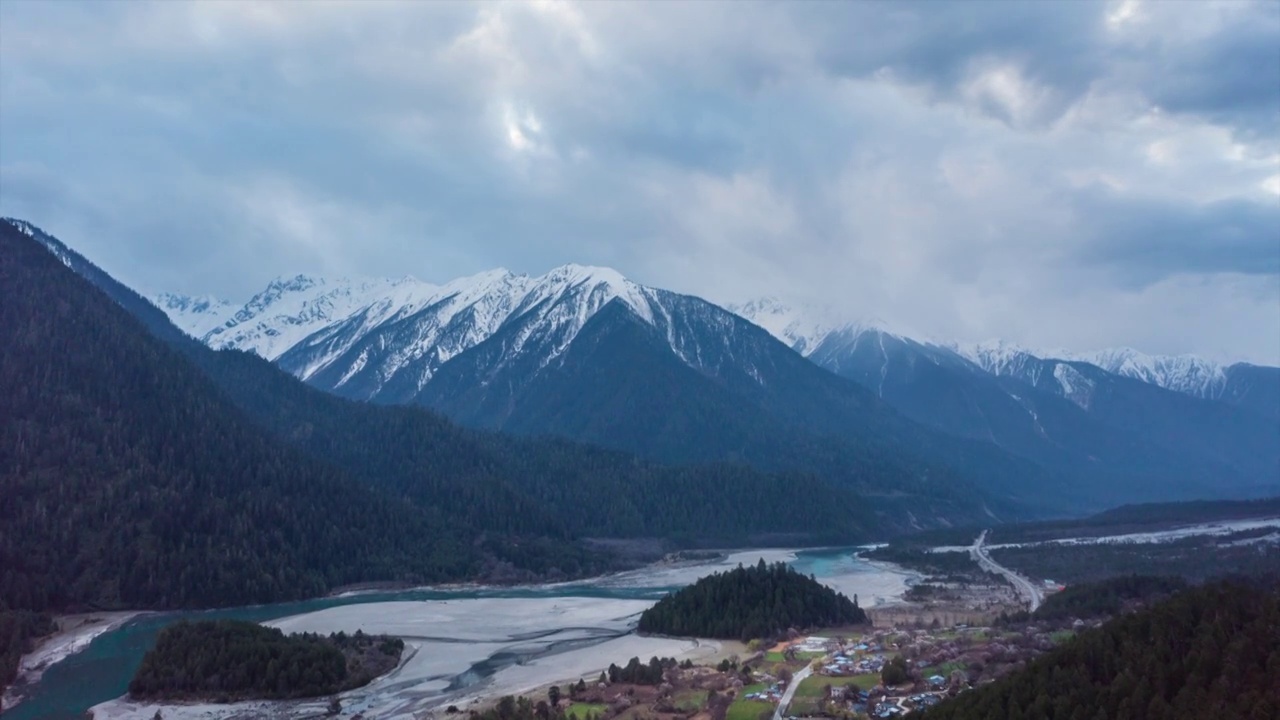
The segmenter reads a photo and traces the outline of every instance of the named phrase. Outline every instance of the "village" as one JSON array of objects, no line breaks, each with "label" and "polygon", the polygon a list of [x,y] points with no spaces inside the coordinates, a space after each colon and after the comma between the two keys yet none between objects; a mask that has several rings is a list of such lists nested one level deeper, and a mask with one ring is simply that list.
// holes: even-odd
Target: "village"
[{"label": "village", "polygon": [[566,717],[581,720],[779,720],[883,718],[908,717],[945,699],[997,679],[1074,635],[1074,629],[1031,625],[1002,627],[961,625],[949,628],[849,628],[819,636],[797,636],[764,648],[757,641],[743,646],[744,653],[724,658],[717,666],[669,665],[656,685],[611,682],[603,674],[595,683],[571,685],[563,694],[556,688],[553,706]]}]

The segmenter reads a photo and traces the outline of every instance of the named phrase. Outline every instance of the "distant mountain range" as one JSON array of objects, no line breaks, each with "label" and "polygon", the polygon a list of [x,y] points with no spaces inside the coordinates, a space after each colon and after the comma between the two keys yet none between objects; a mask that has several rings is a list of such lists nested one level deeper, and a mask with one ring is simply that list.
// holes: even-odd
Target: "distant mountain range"
[{"label": "distant mountain range", "polygon": [[[1261,492],[1280,483],[1280,369],[1240,364],[1225,366],[1192,357],[1157,357],[1126,349],[1087,354],[1039,354],[1002,342],[969,345],[915,340],[875,322],[836,324],[768,298],[724,309],[695,298],[635,284],[613,270],[569,265],[535,278],[498,270],[436,286],[414,280],[328,280],[303,276],[273,282],[243,306],[170,294],[153,299],[177,324],[212,347],[232,347],[256,352],[317,387],[345,396],[378,402],[426,404],[468,424],[519,432],[551,432],[673,461],[735,458],[773,469],[796,465],[827,475],[836,463],[805,463],[785,448],[864,433],[866,416],[882,412],[874,400],[803,369],[762,338],[759,328],[816,365],[854,382],[908,418],[954,437],[987,443],[1008,455],[1034,462],[1046,474],[974,483],[1014,502],[1099,506],[1116,492],[1128,500]],[[608,403],[650,387],[670,387],[678,401],[648,402],[650,414],[620,419]],[[684,430],[700,413],[732,426],[737,418],[748,422],[718,439],[704,427],[693,434]],[[983,472],[994,460],[955,459],[959,450],[936,455],[952,469]],[[655,384],[653,370],[665,366],[678,377]],[[888,429],[894,443],[911,434]]]},{"label": "distant mountain range", "polygon": [[[1192,355],[1152,355],[1130,348],[1113,348],[1090,352],[1077,352],[1065,350],[1034,350],[1001,340],[976,343],[963,343],[917,338],[914,342],[954,353],[994,375],[1018,376],[1022,368],[1030,362],[1049,359],[1088,363],[1111,373],[1204,399],[1223,400],[1262,409],[1274,415],[1280,400],[1280,369],[1244,363],[1221,364]],[[732,311],[768,330],[780,340],[805,356],[813,356],[823,343],[840,344],[862,336],[877,337],[882,334],[908,340],[910,334],[892,329],[884,322],[876,319],[851,322],[832,321],[833,310],[791,306],[775,298],[767,297],[727,307]]]},{"label": "distant mountain range", "polygon": [[254,351],[316,387],[346,397],[379,403],[426,405],[468,425],[531,435],[553,434],[636,453],[665,462],[736,461],[769,470],[811,472],[905,509],[911,522],[928,525],[959,515],[1024,512],[1040,503],[1045,486],[1065,498],[1066,482],[996,448],[935,433],[906,419],[861,387],[819,369],[752,324],[702,299],[638,285],[609,269],[567,265],[535,278],[498,270],[436,286],[414,280],[330,280],[305,276],[276,280],[240,308],[214,299],[165,294],[153,300],[172,320],[211,346]]},{"label": "distant mountain range", "polygon": [[536,278],[497,270],[435,286],[412,278],[332,280],[305,276],[278,279],[244,304],[165,293],[152,299],[173,323],[211,348],[244,350],[261,356],[318,389],[347,398],[383,404],[427,406],[467,425],[526,435],[556,435],[629,452],[666,463],[725,461],[746,463],[767,471],[809,473],[862,494],[883,518],[918,526],[1093,510],[1123,502],[1260,495],[1280,489],[1280,370],[1242,365],[1223,367],[1188,358],[1151,358],[1123,350],[1094,357],[1107,368],[1078,358],[1047,358],[999,343],[971,347],[918,340],[884,330],[882,323],[832,324],[768,299],[724,309],[698,298],[642,286],[609,269],[567,265]]},{"label": "distant mountain range", "polygon": [[774,300],[759,300],[734,309],[759,323],[816,364],[862,384],[913,419],[958,436],[983,439],[1043,465],[1064,470],[1093,492],[1104,493],[1107,486],[1155,493],[1172,491],[1185,483],[1200,485],[1206,492],[1257,491],[1273,486],[1280,477],[1280,369],[1243,364],[1221,366],[1193,357],[1151,357],[1132,350],[1112,350],[1093,354],[1043,357],[1004,342],[969,345],[916,340],[888,330],[880,323],[825,324]]},{"label": "distant mountain range", "polygon": [[[676,294],[637,285],[611,269],[566,265],[535,279],[500,269],[437,286],[414,279],[322,279],[303,275],[277,279],[243,305],[215,298],[162,293],[151,299],[184,331],[212,347],[247,350],[280,364],[306,381],[316,375],[337,375],[331,381],[319,383],[339,392],[348,384],[363,386],[343,393],[377,399],[394,376],[403,372],[413,377],[412,390],[421,391],[442,363],[495,334],[504,322],[554,298],[555,309],[543,309],[531,325],[555,325],[566,347],[589,317],[616,296],[650,325]],[[1131,348],[1114,348],[1091,352],[1037,351],[999,340],[980,343],[912,341],[958,355],[992,375],[1025,378],[1025,369],[1043,360],[1089,363],[1110,373],[1204,399],[1221,400],[1267,414],[1280,414],[1280,369],[1243,363],[1222,364],[1191,355],[1172,356],[1150,355]],[[817,318],[823,313],[801,311],[770,297],[725,308],[764,329],[803,356],[831,355],[833,346],[880,334],[911,340],[878,321],[830,323]],[[378,339],[376,351],[361,342],[366,337]],[[393,324],[404,337],[391,338],[388,330]],[[366,384],[356,377],[371,376]]]}]

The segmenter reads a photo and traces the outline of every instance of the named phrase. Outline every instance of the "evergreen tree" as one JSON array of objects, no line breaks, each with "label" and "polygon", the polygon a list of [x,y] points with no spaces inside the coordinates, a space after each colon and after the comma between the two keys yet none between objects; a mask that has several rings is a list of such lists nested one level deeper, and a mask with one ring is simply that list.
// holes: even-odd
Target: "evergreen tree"
[{"label": "evergreen tree", "polygon": [[743,639],[774,637],[792,627],[803,628],[866,623],[866,613],[846,597],[797,572],[784,563],[768,565],[762,560],[751,568],[739,567],[733,570],[704,577],[694,584],[667,596],[642,614],[638,626],[639,631],[669,635]]}]

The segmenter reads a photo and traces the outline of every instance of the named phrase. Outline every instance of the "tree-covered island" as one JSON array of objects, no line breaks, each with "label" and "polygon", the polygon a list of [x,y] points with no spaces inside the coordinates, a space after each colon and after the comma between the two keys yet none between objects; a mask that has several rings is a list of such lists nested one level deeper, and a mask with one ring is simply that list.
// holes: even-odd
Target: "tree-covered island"
[{"label": "tree-covered island", "polygon": [[737,639],[777,637],[792,628],[803,629],[867,623],[867,616],[857,603],[780,562],[769,566],[761,559],[758,564],[708,576],[690,586],[668,595],[641,615],[638,626],[640,632],[680,636]]},{"label": "tree-covered island", "polygon": [[167,627],[159,634],[155,647],[146,654],[128,689],[132,698],[161,701],[194,700],[229,702],[252,699],[288,699],[329,695],[364,685],[398,666],[405,645],[401,639],[382,636],[338,633],[325,637],[313,634],[285,635],[282,631],[239,620],[183,621]]}]

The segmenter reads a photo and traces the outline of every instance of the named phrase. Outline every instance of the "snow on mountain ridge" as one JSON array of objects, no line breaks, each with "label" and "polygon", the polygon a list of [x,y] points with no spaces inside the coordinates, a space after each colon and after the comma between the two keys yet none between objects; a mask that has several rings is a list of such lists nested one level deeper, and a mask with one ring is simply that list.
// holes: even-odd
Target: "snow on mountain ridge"
[{"label": "snow on mountain ridge", "polygon": [[73,267],[71,258],[66,249],[61,242],[46,234],[33,224],[24,220],[8,217],[0,217],[0,222],[8,223],[23,234],[41,243],[67,267]]},{"label": "snow on mountain ridge", "polygon": [[[256,294],[221,325],[200,337],[212,347],[248,350],[273,361],[303,339],[326,326],[378,306],[370,313],[377,322],[394,315],[405,307],[424,301],[436,293],[437,287],[410,277],[397,279],[345,278],[332,280],[303,275],[290,278],[276,278],[261,292]],[[396,302],[380,302],[394,297]]]},{"label": "snow on mountain ridge", "polygon": [[1067,353],[1069,359],[1087,362],[1119,375],[1139,380],[1165,388],[1202,397],[1214,398],[1220,395],[1227,382],[1226,366],[1192,355],[1163,356],[1147,354],[1129,347],[1122,347],[1084,353]]},{"label": "snow on mountain ridge", "polygon": [[813,317],[813,313],[800,310],[784,303],[773,297],[766,297],[744,303],[729,305],[727,309],[765,329],[778,339],[801,354],[807,356],[835,329],[835,323]]},{"label": "snow on mountain ridge", "polygon": [[[869,317],[854,321],[840,321],[835,319],[839,314],[832,309],[821,309],[791,306],[773,297],[766,297],[744,303],[728,305],[727,309],[761,327],[802,355],[808,357],[830,338],[838,334],[848,343],[867,333],[880,333],[903,340],[910,339],[906,333],[891,328],[891,324],[879,318]],[[930,340],[918,340],[927,345]]]},{"label": "snow on mountain ridge", "polygon": [[190,335],[200,340],[210,332],[221,326],[236,309],[232,303],[210,296],[202,296],[196,297],[173,293],[161,293],[149,299],[152,303],[168,315],[174,323]]},{"label": "snow on mountain ridge", "polygon": [[420,390],[442,364],[493,336],[508,323],[523,320],[508,340],[507,361],[519,356],[525,343],[538,342],[543,366],[561,355],[587,322],[608,303],[618,298],[645,323],[655,325],[656,291],[633,282],[611,268],[567,264],[534,278],[497,268],[435,286],[415,280],[328,279],[303,275],[276,278],[240,308],[229,308],[220,324],[212,313],[187,312],[194,303],[173,300],[179,296],[157,296],[156,301],[177,324],[215,348],[233,347],[255,352],[306,380],[324,374],[335,388],[360,382],[362,395],[377,391],[395,378]]},{"label": "snow on mountain ridge", "polygon": [[[806,357],[811,356],[823,343],[851,346],[867,333],[879,333],[956,355],[993,375],[1022,377],[1037,383],[1042,373],[1040,361],[1086,362],[1114,374],[1200,397],[1219,398],[1227,384],[1227,366],[1192,355],[1165,356],[1149,354],[1125,347],[1088,352],[1032,348],[1000,339],[981,342],[961,342],[933,340],[915,333],[895,331],[881,320],[842,322],[831,319],[837,315],[832,311],[793,307],[773,297],[762,298],[728,306],[730,310],[759,325]],[[1064,393],[1073,394],[1081,385],[1055,376]]]},{"label": "snow on mountain ridge", "polygon": [[1090,363],[1111,373],[1199,397],[1217,398],[1226,384],[1226,366],[1192,355],[1163,356],[1147,354],[1132,348],[1124,347],[1087,352],[1076,352],[1065,350],[1035,350],[1002,340],[994,340],[981,343],[951,344],[949,348],[993,374],[1000,375],[1017,374],[1029,360],[1055,360]]}]

